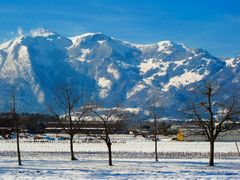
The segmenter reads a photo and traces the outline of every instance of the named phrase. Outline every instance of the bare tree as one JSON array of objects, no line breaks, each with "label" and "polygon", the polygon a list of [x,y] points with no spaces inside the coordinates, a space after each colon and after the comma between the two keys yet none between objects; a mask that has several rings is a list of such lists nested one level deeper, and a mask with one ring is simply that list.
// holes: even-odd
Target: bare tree
[{"label": "bare tree", "polygon": [[221,88],[217,86],[213,86],[210,82],[209,84],[205,85],[204,89],[198,93],[198,99],[201,100],[197,102],[193,102],[191,107],[187,109],[187,112],[190,112],[191,116],[195,121],[196,125],[200,127],[200,129],[195,131],[199,134],[205,135],[206,139],[210,142],[209,165],[210,166],[214,166],[214,143],[219,135],[220,133],[228,131],[232,129],[235,121],[239,118],[240,109],[235,97],[228,97],[221,94]]},{"label": "bare tree", "polygon": [[155,144],[155,161],[158,161],[158,147],[157,149],[158,136],[159,132],[158,131],[158,120],[160,117],[160,108],[157,103],[158,103],[158,99],[155,95],[150,101],[148,111],[149,111],[149,115],[153,120],[153,140]]},{"label": "bare tree", "polygon": [[108,150],[109,162],[109,166],[113,166],[112,159],[112,142],[110,136],[110,135],[113,131],[113,127],[117,120],[122,120],[127,116],[123,116],[126,114],[122,111],[121,111],[119,107],[112,108],[108,108],[108,109],[93,105],[94,106],[88,106],[88,111],[91,112],[92,116],[92,117],[96,117],[97,122],[102,125],[103,129],[103,133],[95,135],[91,135],[98,139],[102,140],[106,143]]},{"label": "bare tree", "polygon": [[64,112],[64,114],[61,118],[57,113],[56,114],[51,106],[50,111],[55,117],[58,120],[59,124],[66,134],[68,134],[70,138],[70,146],[71,160],[77,160],[77,159],[74,155],[73,140],[75,135],[79,133],[81,128],[84,123],[84,118],[86,113],[85,108],[80,108],[76,110],[75,108],[79,105],[80,97],[81,97],[76,89],[72,86],[68,84],[64,84],[66,85],[59,86],[56,91],[55,98],[57,108],[60,108],[61,112]]},{"label": "bare tree", "polygon": [[16,92],[14,91],[11,92],[10,103],[10,111],[13,124],[13,128],[12,131],[16,133],[17,150],[18,161],[18,165],[22,165],[21,160],[20,145],[19,146],[20,142],[19,143],[20,136],[19,138],[20,131],[19,127],[21,122],[20,118],[17,113],[16,106]]}]

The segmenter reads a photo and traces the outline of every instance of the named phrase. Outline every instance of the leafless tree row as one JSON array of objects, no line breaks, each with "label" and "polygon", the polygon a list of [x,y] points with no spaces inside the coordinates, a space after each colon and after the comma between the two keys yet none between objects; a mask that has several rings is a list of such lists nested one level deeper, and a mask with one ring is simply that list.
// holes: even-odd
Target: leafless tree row
[{"label": "leafless tree row", "polygon": [[[55,116],[62,128],[70,137],[70,144],[71,160],[76,160],[76,157],[74,155],[73,144],[73,140],[74,136],[80,132],[82,126],[86,121],[95,119],[94,120],[101,126],[103,130],[101,133],[95,134],[87,134],[93,137],[105,141],[108,150],[109,160],[109,166],[113,166],[112,159],[112,152],[111,148],[112,144],[110,136],[112,132],[112,123],[126,118],[125,114],[120,107],[111,108],[106,109],[99,105],[95,103],[91,103],[89,102],[84,104],[79,108],[79,104],[80,98],[84,98],[79,95],[74,88],[68,84],[57,88],[55,97],[57,108],[61,108],[62,112],[65,114],[61,117],[55,112],[53,107],[49,108],[50,112]],[[68,122],[68,124],[65,123]]]},{"label": "leafless tree row", "polygon": [[[68,84],[58,87],[55,94],[54,105],[49,105],[48,110],[55,118],[65,133],[69,135],[70,139],[69,143],[70,149],[71,160],[78,160],[74,155],[74,144],[73,144],[75,135],[80,133],[82,127],[89,119],[94,120],[101,126],[103,132],[94,134],[88,134],[88,135],[101,140],[105,142],[108,150],[109,162],[109,166],[113,166],[112,159],[112,143],[110,135],[113,131],[112,126],[114,122],[128,119],[129,114],[128,114],[119,106],[112,108],[105,108],[99,104],[87,102],[81,104],[80,102],[84,97],[74,88],[71,85]],[[227,97],[220,95],[221,87],[214,86],[210,83],[205,85],[203,89],[194,94],[198,97],[191,104],[187,103],[188,109],[187,107],[184,111],[190,119],[193,119],[200,128],[193,132],[204,135],[209,142],[210,147],[209,160],[209,165],[214,166],[214,143],[221,133],[231,130],[234,126],[236,121],[239,121],[240,108],[239,103],[235,97],[237,96]],[[153,119],[153,133],[152,140],[154,141],[155,161],[158,161],[158,152],[157,145],[159,132],[157,128],[159,124],[158,120],[161,116],[161,107],[159,104],[159,97],[153,94],[153,95],[146,108],[149,113],[149,119]],[[17,111],[16,94],[13,90],[11,94],[10,103],[10,111],[14,123],[13,130],[16,134],[18,164],[21,165],[21,156],[19,142],[20,124],[25,120],[19,118]]]}]

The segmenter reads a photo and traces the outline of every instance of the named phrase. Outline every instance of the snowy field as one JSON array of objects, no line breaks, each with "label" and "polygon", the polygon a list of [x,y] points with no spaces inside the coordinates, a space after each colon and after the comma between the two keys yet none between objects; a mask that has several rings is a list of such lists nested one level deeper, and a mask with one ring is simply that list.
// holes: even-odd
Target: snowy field
[{"label": "snowy field", "polygon": [[216,142],[215,153],[216,151],[216,167],[208,167],[208,158],[209,144],[206,142],[176,142],[166,138],[158,142],[159,156],[159,162],[154,162],[154,142],[140,137],[135,137],[127,135],[116,135],[112,137],[113,141],[112,150],[113,148],[113,167],[108,167],[107,154],[107,149],[104,143],[97,141],[89,141],[84,137],[78,138],[74,144],[75,154],[79,161],[70,161],[69,146],[68,141],[64,141],[34,142],[28,139],[22,140],[20,146],[22,153],[22,158],[23,166],[17,167],[16,151],[16,144],[15,140],[0,140],[0,179],[91,179],[182,179],[240,179],[240,158],[237,153],[235,143],[231,142]]},{"label": "snowy field", "polygon": [[[113,143],[112,147],[113,151],[118,152],[143,152],[148,153],[153,152],[154,148],[154,142],[150,140],[146,139],[141,136],[134,137],[131,135],[114,135],[112,138],[112,143]],[[159,152],[209,152],[209,142],[185,142],[173,141],[169,138],[162,138],[158,142],[158,146]],[[21,151],[38,152],[69,152],[69,141],[38,141],[34,142],[34,141],[30,139],[22,139],[21,142]],[[75,138],[74,148],[76,152],[106,152],[106,147],[105,143],[97,140],[89,140],[89,137],[81,137],[79,138]],[[236,153],[237,151],[236,146],[234,142],[215,142],[215,152],[224,153]],[[16,146],[15,144],[15,140],[0,140],[0,151],[15,151]]]},{"label": "snowy field", "polygon": [[24,165],[19,168],[14,160],[1,160],[0,167],[0,178],[3,179],[69,179],[240,179],[240,161],[226,160],[220,160],[217,162],[215,167],[207,167],[207,160],[170,160],[160,159],[159,162],[150,161],[134,160],[132,161],[116,160],[113,167],[109,167],[106,160],[81,160],[72,162],[67,160],[30,160],[24,161]]}]

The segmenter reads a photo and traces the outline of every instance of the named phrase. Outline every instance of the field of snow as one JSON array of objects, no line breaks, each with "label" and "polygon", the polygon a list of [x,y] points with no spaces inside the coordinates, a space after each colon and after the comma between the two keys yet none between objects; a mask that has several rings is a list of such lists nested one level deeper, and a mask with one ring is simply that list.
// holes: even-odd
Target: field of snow
[{"label": "field of snow", "polygon": [[0,179],[76,179],[145,179],[240,179],[240,160],[230,160],[218,161],[215,167],[207,167],[207,160],[170,160],[160,159],[159,162],[149,161],[143,161],[139,160],[129,161],[120,160],[114,161],[114,166],[109,167],[106,160],[81,160],[72,162],[68,160],[28,160],[24,161],[24,165],[19,168],[14,160],[0,160]]},{"label": "field of snow", "polygon": [[209,144],[206,142],[182,142],[170,141],[170,139],[164,139],[158,142],[159,156],[159,162],[154,162],[154,143],[142,137],[135,137],[128,135],[113,135],[113,167],[108,167],[108,160],[106,144],[97,141],[87,142],[85,137],[77,138],[74,144],[75,154],[79,161],[70,161],[69,146],[68,141],[33,142],[28,139],[22,140],[20,146],[22,153],[22,158],[23,166],[17,167],[16,146],[15,140],[0,140],[0,179],[51,179],[55,178],[60,179],[147,179],[190,179],[240,179],[240,158],[237,153],[235,143],[231,142],[216,142],[216,167],[208,167],[208,156]]},{"label": "field of snow", "polygon": [[[113,143],[112,148],[113,152],[139,152],[150,153],[154,151],[154,142],[150,140],[146,139],[141,136],[135,137],[131,135],[115,135],[111,138]],[[209,151],[209,142],[187,142],[171,141],[171,139],[164,138],[166,139],[161,139],[158,143],[158,148],[159,152],[200,152],[204,153]],[[21,151],[38,152],[69,152],[69,141],[40,141],[34,142],[31,140],[26,139],[21,141]],[[93,140],[94,141],[89,140],[89,137],[82,137],[78,138],[75,138],[74,148],[76,152],[106,152],[106,146],[104,142]],[[215,142],[215,152],[220,153],[237,153],[236,146],[234,142]],[[16,146],[15,144],[15,140],[0,140],[0,151],[15,151]]]}]

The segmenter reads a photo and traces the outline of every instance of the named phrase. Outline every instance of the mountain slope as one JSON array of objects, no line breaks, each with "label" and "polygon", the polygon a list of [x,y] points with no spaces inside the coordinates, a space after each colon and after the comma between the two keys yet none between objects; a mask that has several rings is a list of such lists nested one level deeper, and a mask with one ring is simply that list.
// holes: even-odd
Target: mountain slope
[{"label": "mountain slope", "polygon": [[7,103],[10,91],[14,86],[18,93],[18,103],[21,111],[36,112],[38,111],[43,112],[46,108],[46,104],[52,104],[55,90],[58,86],[64,83],[72,83],[79,91],[83,91],[91,98],[104,101],[106,105],[111,106],[117,102],[129,107],[144,107],[153,94],[158,95],[166,108],[166,115],[172,116],[182,106],[183,102],[187,100],[189,95],[188,90],[199,85],[212,78],[218,78],[220,82],[225,82],[224,76],[226,75],[229,79],[228,86],[239,80],[239,60],[223,61],[213,56],[206,51],[199,49],[192,49],[180,44],[176,44],[169,41],[162,41],[155,44],[147,45],[136,45],[123,42],[107,36],[101,33],[90,33],[70,38],[42,29],[34,31],[31,35],[25,35],[0,45],[0,72],[1,110],[7,110]]}]

